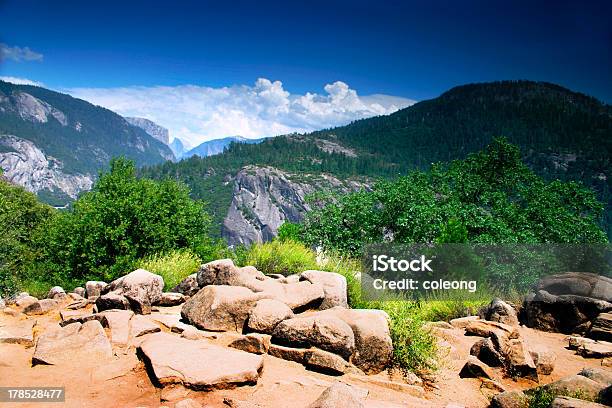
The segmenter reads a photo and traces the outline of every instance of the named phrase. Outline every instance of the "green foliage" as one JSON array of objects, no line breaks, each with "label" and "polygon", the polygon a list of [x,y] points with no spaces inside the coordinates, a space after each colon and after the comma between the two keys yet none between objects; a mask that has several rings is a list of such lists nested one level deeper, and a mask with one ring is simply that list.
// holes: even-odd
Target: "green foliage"
[{"label": "green foliage", "polygon": [[183,279],[197,271],[202,262],[200,258],[189,250],[174,250],[164,254],[156,254],[143,259],[136,263],[137,268],[142,268],[163,277],[165,285],[164,290],[170,290],[180,283]]},{"label": "green foliage", "polygon": [[116,159],[111,162],[110,172],[102,174],[91,192],[86,193],[77,200],[71,210],[61,213],[50,226],[43,244],[45,258],[49,267],[59,277],[81,278],[94,277],[110,280],[133,269],[136,261],[145,257],[179,248],[189,248],[195,253],[204,252],[210,243],[207,234],[209,220],[202,202],[191,200],[186,186],[171,180],[156,181],[136,178],[134,163],[125,159]]},{"label": "green foliage", "polygon": [[259,270],[267,274],[281,274],[287,276],[293,274],[300,273],[306,270],[317,268],[316,255],[311,250],[300,243],[290,240],[276,240],[271,242],[260,244],[254,244],[248,250],[246,257],[246,264],[254,266]]},{"label": "green foliage", "polygon": [[583,391],[579,390],[575,392],[559,392],[551,390],[550,387],[542,386],[537,388],[528,395],[528,408],[548,408],[556,397],[560,396],[564,396],[578,399],[588,401],[594,402]]},{"label": "green foliage", "polygon": [[277,239],[281,241],[291,240],[295,241],[299,241],[302,233],[302,226],[299,224],[289,222],[285,222],[279,227],[277,235]]},{"label": "green foliage", "polygon": [[16,290],[32,271],[34,262],[39,255],[35,244],[36,238],[44,229],[45,224],[55,216],[55,210],[47,205],[38,202],[36,196],[20,187],[14,186],[0,177],[0,296],[7,295]]},{"label": "green foliage", "polygon": [[447,165],[439,164],[433,166],[430,172],[415,171],[396,180],[379,183],[372,192],[357,192],[328,201],[327,205],[307,213],[304,225],[304,238],[307,243],[354,255],[360,254],[362,244],[389,241],[401,243],[461,242],[490,243],[605,243],[608,239],[598,225],[604,207],[597,200],[593,192],[574,182],[546,182],[531,172],[521,161],[518,148],[499,138],[484,151],[470,155],[467,159],[454,161]]}]

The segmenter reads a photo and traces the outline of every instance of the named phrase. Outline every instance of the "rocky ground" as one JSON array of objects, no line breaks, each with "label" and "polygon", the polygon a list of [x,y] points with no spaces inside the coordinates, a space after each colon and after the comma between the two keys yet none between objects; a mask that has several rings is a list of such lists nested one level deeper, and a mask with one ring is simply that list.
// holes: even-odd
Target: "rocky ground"
[{"label": "rocky ground", "polygon": [[[60,287],[52,288],[46,300],[22,294],[8,301],[0,313],[0,386],[66,386],[66,406],[73,407],[369,407],[520,407],[525,394],[521,391],[543,386],[577,396],[609,403],[612,380],[612,344],[601,339],[609,334],[606,300],[590,325],[582,325],[579,332],[598,339],[541,331],[519,324],[522,319],[509,304],[496,300],[478,316],[429,324],[442,350],[442,367],[432,378],[423,379],[387,370],[391,355],[391,342],[384,312],[347,309],[345,280],[339,275],[310,270],[296,277],[268,277],[251,267],[237,268],[227,260],[207,264],[168,293],[162,293],[163,279],[140,269],[111,283],[88,282],[85,288],[66,294]],[[556,398],[554,407],[598,407],[595,403],[569,398]],[[543,313],[549,303],[544,303],[538,312],[531,306],[531,323],[544,317],[552,325],[559,314]],[[41,403],[6,404],[2,406],[41,407]]]}]

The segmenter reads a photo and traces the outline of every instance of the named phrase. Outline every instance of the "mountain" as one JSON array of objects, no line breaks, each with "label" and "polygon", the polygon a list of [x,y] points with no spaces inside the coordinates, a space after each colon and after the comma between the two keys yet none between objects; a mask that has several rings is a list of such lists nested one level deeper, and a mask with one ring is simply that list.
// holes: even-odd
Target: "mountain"
[{"label": "mountain", "polygon": [[[593,98],[550,83],[527,81],[503,81],[458,86],[436,98],[418,103],[389,115],[360,120],[346,126],[300,135],[294,134],[267,139],[256,145],[233,144],[221,154],[204,158],[192,157],[177,163],[168,163],[143,169],[142,174],[151,177],[174,177],[189,184],[195,197],[204,199],[221,229],[216,232],[235,243],[267,239],[276,232],[279,217],[286,220],[300,220],[305,201],[294,184],[314,186],[320,180],[333,178],[346,185],[339,189],[368,187],[373,178],[391,178],[417,168],[426,169],[434,162],[464,158],[467,154],[483,149],[494,137],[503,136],[520,147],[526,162],[534,171],[548,179],[577,180],[594,189],[607,207],[604,226],[609,232],[612,218],[611,208],[612,107]],[[256,184],[267,185],[274,182],[271,172],[281,172],[286,179],[277,189],[292,201],[295,211],[286,209],[273,195],[262,196]],[[235,208],[243,208],[242,220],[235,217]],[[335,190],[333,182],[326,189]],[[255,169],[269,169],[263,173]],[[253,176],[245,179],[244,174]]]},{"label": "mountain", "polygon": [[0,165],[6,178],[36,193],[44,200],[53,204],[62,205],[77,196],[79,192],[90,189],[99,171],[106,168],[112,157],[125,156],[135,161],[138,165],[153,165],[173,158],[171,149],[138,127],[132,126],[126,119],[109,110],[70,96],[39,87],[14,84],[0,81]]},{"label": "mountain", "polygon": [[169,131],[165,128],[148,119],[137,117],[124,117],[129,123],[142,129],[150,135],[159,141],[165,144],[165,145],[169,145]]},{"label": "mountain", "polygon": [[234,137],[229,137],[207,141],[184,153],[180,158],[188,158],[193,156],[206,157],[222,153],[233,143],[257,144],[264,140],[264,138],[254,139],[249,139],[238,136],[232,136]]},{"label": "mountain", "polygon": [[184,154],[186,150],[185,147],[181,141],[181,140],[175,137],[171,143],[169,145],[170,148],[174,154],[174,155],[176,159],[180,159],[183,154]]}]

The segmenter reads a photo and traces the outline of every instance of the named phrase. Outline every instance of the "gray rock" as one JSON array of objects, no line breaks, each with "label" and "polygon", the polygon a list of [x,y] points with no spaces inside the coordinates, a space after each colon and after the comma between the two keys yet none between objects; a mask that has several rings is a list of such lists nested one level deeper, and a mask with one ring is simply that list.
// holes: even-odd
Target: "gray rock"
[{"label": "gray rock", "polygon": [[75,289],[74,287],[73,293],[74,293],[84,298],[86,297],[86,292],[85,288],[81,287],[76,287]]},{"label": "gray rock", "polygon": [[479,340],[473,344],[470,350],[470,354],[474,356],[487,365],[491,367],[499,367],[503,366],[503,358],[502,356],[495,347],[491,339],[489,338],[484,338]]},{"label": "gray rock", "polygon": [[573,375],[571,376],[565,377],[541,387],[549,391],[558,395],[575,395],[579,394],[584,397],[595,401],[598,398],[599,394],[605,387],[605,386],[593,380],[581,375]]},{"label": "gray rock", "polygon": [[129,301],[122,295],[114,292],[110,293],[104,294],[96,298],[95,303],[98,311],[113,310],[128,310],[130,307]]},{"label": "gray rock", "polygon": [[532,350],[530,353],[533,360],[536,366],[538,374],[549,375],[553,372],[555,364],[556,358],[557,358],[555,354],[548,350]]},{"label": "gray rock", "polygon": [[256,294],[244,287],[225,286],[209,285],[200,290],[196,295],[192,297],[183,305],[181,313],[182,317],[190,323],[201,329],[213,331],[231,331],[242,332],[251,311],[262,297],[260,294]]},{"label": "gray rock", "polygon": [[33,346],[34,342],[33,329],[35,322],[31,320],[26,320],[7,326],[0,326],[0,343],[13,344],[19,344],[28,347]]},{"label": "gray rock", "polygon": [[529,403],[529,399],[523,392],[519,391],[507,391],[499,394],[493,397],[491,401],[490,408],[528,408]]},{"label": "gray rock", "polygon": [[560,396],[555,398],[549,406],[549,408],[604,408],[607,406],[601,404],[570,397]]},{"label": "gray rock", "polygon": [[477,320],[479,320],[479,316],[466,316],[468,317],[464,317],[452,319],[449,322],[453,327],[461,329],[465,328],[470,322]]},{"label": "gray rock", "polygon": [[130,337],[135,338],[143,336],[147,334],[155,333],[161,331],[160,327],[154,323],[146,317],[141,315],[134,315],[130,321]]},{"label": "gray rock", "polygon": [[56,310],[59,308],[59,304],[57,300],[51,299],[43,299],[36,302],[30,304],[22,310],[27,315],[40,315],[48,313]]},{"label": "gray rock", "polygon": [[603,300],[608,302],[612,302],[612,279],[604,276],[591,273],[581,272],[569,272],[560,274],[543,277],[536,285],[536,291],[543,290],[553,295],[573,295]]},{"label": "gray rock", "polygon": [[583,376],[599,383],[606,387],[612,385],[612,371],[601,368],[596,367],[594,368],[584,368],[577,374]]},{"label": "gray rock", "polygon": [[612,342],[612,313],[601,313],[593,320],[592,324],[587,336],[593,339],[606,341],[608,342]]},{"label": "gray rock", "polygon": [[595,340],[578,336],[570,336],[566,339],[568,339],[568,348],[573,349],[577,349],[581,348],[584,344],[591,343],[595,343]]},{"label": "gray rock", "polygon": [[308,349],[302,348],[298,348],[282,346],[274,344],[271,344],[269,350],[269,355],[282,359],[289,361],[293,361],[302,364],[304,364],[305,359]]},{"label": "gray rock", "polygon": [[342,375],[346,373],[350,370],[351,366],[348,362],[338,355],[325,351],[314,348],[309,350],[305,353],[304,364],[309,369],[331,375]]},{"label": "gray rock", "polygon": [[20,296],[16,299],[15,304],[19,307],[23,309],[27,308],[28,306],[37,302],[39,302],[37,298],[26,294],[25,296]]},{"label": "gray rock", "polygon": [[592,343],[585,343],[579,348],[577,352],[583,357],[588,358],[593,358],[602,359],[612,357],[612,343],[608,342],[601,341],[597,341]]},{"label": "gray rock", "polygon": [[86,360],[100,362],[110,359],[112,356],[112,347],[100,323],[96,319],[83,324],[75,323],[62,327],[57,327],[48,329],[38,339],[34,353],[32,357],[32,364],[48,364],[52,365],[79,362]]},{"label": "gray rock", "polygon": [[338,354],[348,360],[355,348],[355,338],[351,327],[337,317],[311,316],[313,317],[298,317],[285,320],[277,325],[273,333],[273,343],[294,347],[301,347],[308,348],[312,346]]},{"label": "gray rock", "polygon": [[485,364],[473,356],[469,356],[468,359],[462,368],[459,374],[460,378],[483,378],[492,379],[495,377],[493,373],[490,368]]},{"label": "gray rock", "polygon": [[110,329],[111,335],[111,344],[123,347],[127,346],[129,343],[130,327],[130,321],[134,314],[132,311],[122,310],[109,310],[96,314],[96,319],[100,320],[102,324]]},{"label": "gray rock", "polygon": [[197,273],[195,273],[190,275],[184,279],[176,286],[172,290],[171,292],[180,293],[186,296],[194,296],[200,289],[197,280]]},{"label": "gray rock", "polygon": [[103,289],[102,294],[114,293],[118,295],[123,295],[128,300],[130,307],[135,313],[144,314],[150,314],[151,310],[151,305],[160,301],[162,297],[164,282],[162,277],[142,269],[138,269],[130,273],[115,280],[109,284]]},{"label": "gray rock", "polygon": [[538,371],[535,363],[522,339],[511,339],[507,342],[504,350],[503,351],[504,360],[506,371],[512,376],[516,376],[530,379],[537,382],[538,380]]},{"label": "gray rock", "polygon": [[248,322],[248,328],[256,332],[266,333],[271,334],[279,322],[294,317],[294,314],[290,308],[284,303],[274,299],[260,299],[256,304],[249,315]]},{"label": "gray rock", "polygon": [[50,290],[47,295],[47,299],[51,299],[62,298],[66,296],[66,292],[65,291],[62,287],[58,286],[53,286]]},{"label": "gray rock", "polygon": [[325,390],[308,408],[363,408],[366,396],[368,392],[360,388],[341,382],[337,382]]},{"label": "gray rock", "polygon": [[229,344],[229,347],[235,348],[247,352],[257,354],[267,354],[269,350],[271,342],[271,336],[269,335],[256,333],[252,333],[241,337],[235,340]]},{"label": "gray rock", "polygon": [[155,333],[146,337],[139,347],[140,354],[159,384],[163,387],[173,384],[182,384],[188,388],[199,390],[207,390],[219,388],[223,389],[246,384],[256,384],[263,368],[264,361],[262,356],[243,352],[229,348],[213,345],[204,340],[189,340],[166,333]]},{"label": "gray rock", "polygon": [[324,296],[323,300],[319,308],[322,310],[332,308],[337,306],[341,307],[348,308],[347,293],[347,282],[345,277],[339,274],[335,273],[313,270],[309,270],[300,274],[300,279],[307,280],[313,284],[317,284],[323,286]]},{"label": "gray rock", "polygon": [[176,306],[183,303],[187,300],[187,297],[181,293],[171,292],[162,293],[161,299],[157,303],[158,306],[164,306],[168,307],[172,306]]},{"label": "gray rock", "polygon": [[102,291],[107,285],[108,284],[102,281],[88,281],[85,286],[86,296],[88,298],[96,298],[100,296],[102,292]]},{"label": "gray rock", "polygon": [[518,326],[519,324],[517,314],[515,310],[512,306],[498,298],[494,298],[488,306],[484,308],[481,318],[485,320],[497,322],[505,324],[511,326]]}]

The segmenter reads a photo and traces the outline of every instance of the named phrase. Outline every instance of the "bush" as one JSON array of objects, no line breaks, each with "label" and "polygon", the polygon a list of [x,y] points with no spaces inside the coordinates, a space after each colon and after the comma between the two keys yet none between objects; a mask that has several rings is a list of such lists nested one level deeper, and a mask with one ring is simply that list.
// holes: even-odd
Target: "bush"
[{"label": "bush", "polygon": [[259,270],[267,274],[281,274],[285,276],[302,272],[311,269],[317,269],[316,254],[311,250],[300,243],[290,240],[281,241],[276,240],[271,242],[260,244],[254,244],[248,249],[245,262],[248,265],[253,265]]},{"label": "bush", "polygon": [[157,254],[139,261],[136,266],[163,277],[165,285],[165,290],[170,290],[180,283],[184,278],[197,271],[202,262],[199,257],[188,250],[175,250],[165,254]]},{"label": "bush", "polygon": [[297,242],[301,241],[302,227],[300,224],[285,222],[279,228],[277,234],[277,239],[281,241],[292,240]]},{"label": "bush", "polygon": [[195,252],[204,250],[210,243],[208,236],[209,219],[202,202],[190,199],[187,187],[172,180],[157,181],[136,178],[134,163],[121,158],[111,161],[110,173],[102,174],[91,191],[82,195],[74,204],[73,208],[57,217],[50,227],[43,243],[48,266],[54,273],[57,281],[68,278],[84,280],[88,278],[111,280],[134,269],[137,260],[160,253],[167,253],[175,249],[188,248]]}]

